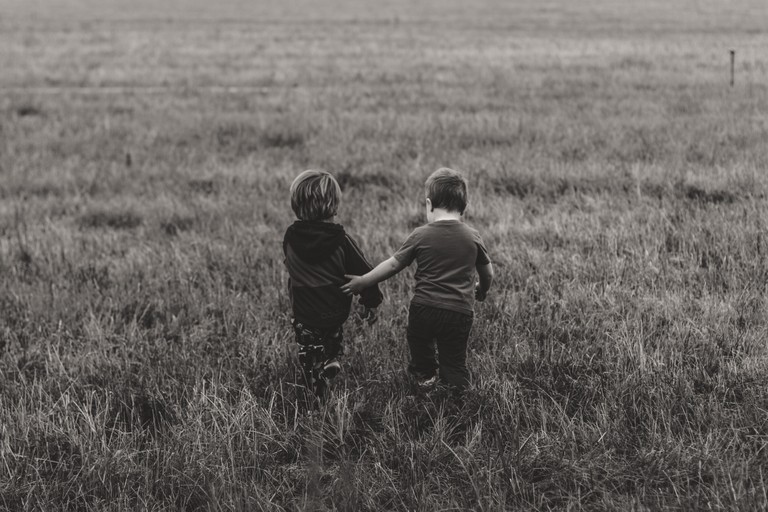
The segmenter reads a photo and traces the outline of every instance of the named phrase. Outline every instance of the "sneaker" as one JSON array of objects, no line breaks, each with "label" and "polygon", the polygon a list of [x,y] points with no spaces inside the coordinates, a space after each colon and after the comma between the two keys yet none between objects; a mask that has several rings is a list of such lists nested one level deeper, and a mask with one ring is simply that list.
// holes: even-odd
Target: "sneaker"
[{"label": "sneaker", "polygon": [[321,373],[321,378],[331,379],[338,375],[341,370],[341,365],[337,360],[333,359],[325,364]]},{"label": "sneaker", "polygon": [[419,387],[424,388],[429,388],[435,385],[438,379],[438,375],[433,375],[432,377],[424,379],[419,379],[418,382]]}]

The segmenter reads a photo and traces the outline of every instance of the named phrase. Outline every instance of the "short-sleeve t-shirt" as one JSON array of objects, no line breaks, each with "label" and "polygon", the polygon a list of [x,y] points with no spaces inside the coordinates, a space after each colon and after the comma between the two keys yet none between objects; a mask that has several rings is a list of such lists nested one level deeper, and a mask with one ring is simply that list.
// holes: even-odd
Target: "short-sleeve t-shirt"
[{"label": "short-sleeve t-shirt", "polygon": [[473,313],[475,278],[475,266],[490,264],[488,253],[478,232],[458,220],[441,220],[418,227],[409,236],[393,257],[401,263],[407,266],[415,260],[418,264],[415,276],[416,285],[412,302],[469,314]]}]

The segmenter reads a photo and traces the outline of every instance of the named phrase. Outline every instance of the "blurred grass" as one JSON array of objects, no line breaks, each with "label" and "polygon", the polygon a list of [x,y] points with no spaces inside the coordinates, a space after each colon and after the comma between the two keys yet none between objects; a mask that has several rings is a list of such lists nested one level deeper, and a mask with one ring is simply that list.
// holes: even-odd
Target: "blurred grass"
[{"label": "blurred grass", "polygon": [[[335,11],[299,3],[222,4],[212,20],[209,5],[169,3],[161,7],[138,4],[130,13],[109,3],[71,2],[55,7],[2,0],[8,14],[0,20],[0,443],[0,506],[10,510],[181,510],[702,509],[763,509],[766,503],[765,201],[768,158],[764,6],[745,0],[725,10],[719,2],[654,2],[643,8],[598,0],[570,8],[553,2],[483,3],[470,12],[456,2],[353,7],[339,0]],[[499,272],[490,301],[478,306],[469,362],[476,382],[464,403],[415,391],[405,377],[405,311],[412,282],[408,271],[386,283],[380,323],[369,331],[350,321],[345,369],[329,404],[313,415],[296,386],[288,300],[280,243],[292,217],[287,196],[291,178],[307,167],[334,171],[345,189],[340,218],[373,261],[389,256],[413,226],[424,222],[420,201],[424,177],[443,164],[466,171],[472,191],[467,221],[482,232]],[[727,87],[729,48],[738,49],[736,88]]]}]

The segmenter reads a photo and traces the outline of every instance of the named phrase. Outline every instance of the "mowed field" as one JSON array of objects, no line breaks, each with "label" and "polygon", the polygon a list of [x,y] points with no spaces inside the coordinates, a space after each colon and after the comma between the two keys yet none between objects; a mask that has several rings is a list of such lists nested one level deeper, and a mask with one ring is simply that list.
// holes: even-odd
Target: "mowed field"
[{"label": "mowed field", "polygon": [[[312,2],[308,0],[123,2],[0,0],[0,510],[22,510],[755,510],[768,508],[768,304],[766,300],[768,205],[768,9],[762,0],[542,1]],[[375,327],[348,321],[345,366],[327,403],[315,412],[296,384],[296,365],[281,241],[292,219],[287,190],[294,176],[308,167],[333,171],[345,190],[339,218],[374,263],[392,254],[413,227],[423,223],[423,180],[441,165],[465,171],[472,191],[466,222],[481,231],[496,267],[496,281],[487,301],[477,305],[469,358],[474,384],[462,401],[416,389],[407,377],[405,332],[412,269],[381,285],[386,297]],[[729,51],[736,50],[735,85],[729,86]]]}]

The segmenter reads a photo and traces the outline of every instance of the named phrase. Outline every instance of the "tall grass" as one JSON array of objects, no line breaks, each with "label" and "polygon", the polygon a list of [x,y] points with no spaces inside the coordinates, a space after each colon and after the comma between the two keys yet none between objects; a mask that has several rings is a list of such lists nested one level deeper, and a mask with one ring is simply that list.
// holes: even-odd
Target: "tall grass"
[{"label": "tall grass", "polygon": [[[760,5],[748,3],[711,17],[720,4],[654,3],[646,10],[593,1],[580,10],[541,3],[484,4],[473,11],[454,2],[351,10],[340,0],[337,12],[266,2],[263,14],[233,2],[208,21],[211,9],[201,4],[169,21],[164,9],[141,5],[128,14],[107,3],[72,2],[65,15],[50,19],[19,3],[0,24],[0,277],[0,508],[15,510],[324,510],[764,509],[768,504],[766,488],[768,425],[765,229],[768,154],[766,69]],[[469,360],[474,383],[463,400],[415,389],[406,376],[405,314],[412,283],[409,270],[385,284],[379,323],[370,329],[350,319],[344,368],[327,403],[316,409],[297,383],[281,239],[292,219],[287,194],[291,178],[307,167],[332,170],[345,188],[339,219],[374,261],[389,256],[422,218],[423,179],[443,164],[467,172],[472,199],[466,221],[482,232],[498,271],[489,301],[477,306]],[[739,56],[736,87],[728,88],[727,51],[734,46]]]}]

